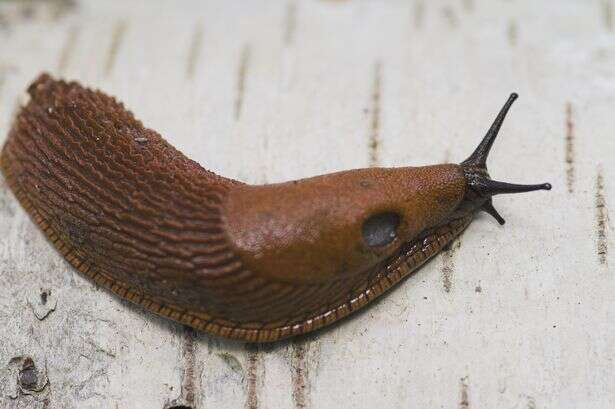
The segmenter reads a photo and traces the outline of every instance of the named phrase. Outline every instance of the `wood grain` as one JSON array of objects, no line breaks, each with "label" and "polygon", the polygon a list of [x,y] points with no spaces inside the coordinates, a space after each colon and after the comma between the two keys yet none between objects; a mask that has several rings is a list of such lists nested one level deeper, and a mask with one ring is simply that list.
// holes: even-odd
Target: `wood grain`
[{"label": "wood grain", "polygon": [[[0,1],[0,68],[0,111],[0,144],[5,140],[12,115],[25,85],[40,71],[57,69],[71,27],[80,26],[79,35],[62,74],[109,91],[140,111],[141,118],[193,158],[219,173],[251,182],[260,181],[264,165],[272,182],[365,165],[369,152],[366,141],[375,61],[382,61],[386,88],[380,106],[381,166],[438,163],[447,148],[452,162],[460,160],[475,143],[505,95],[517,90],[521,96],[489,161],[494,177],[530,181],[538,176],[554,182],[552,194],[525,198],[498,197],[495,204],[508,222],[502,229],[487,217],[479,217],[464,235],[462,248],[455,255],[454,291],[444,293],[440,260],[430,263],[391,294],[345,324],[317,334],[318,358],[308,353],[305,365],[311,383],[305,399],[295,392],[296,356],[286,342],[258,352],[258,407],[280,409],[295,406],[294,394],[309,408],[370,407],[459,407],[464,401],[459,380],[466,378],[469,408],[543,408],[568,406],[596,409],[615,406],[612,316],[615,288],[611,272],[613,250],[607,254],[607,265],[600,264],[597,252],[597,164],[601,164],[603,202],[612,204],[615,178],[612,107],[615,96],[611,58],[611,1],[550,3],[530,1],[415,1],[367,2],[357,0],[297,2],[292,43],[286,46],[288,1],[223,2],[185,1],[179,6],[156,1],[138,2],[81,0],[60,19],[49,18],[46,5],[29,19],[21,17],[13,1]],[[0,379],[0,407],[158,409],[179,396],[183,383],[184,327],[158,319],[93,287],[71,269],[38,233],[7,188],[0,183]],[[198,335],[195,341],[195,384],[201,395],[196,408],[242,408],[247,401],[246,374],[249,353],[239,344]],[[30,356],[38,369],[47,368],[49,395],[23,393],[17,383],[20,367],[8,363],[16,356]],[[574,111],[574,193],[567,192],[565,153],[566,103],[570,100]],[[244,43],[253,45],[240,121],[234,121],[238,61]],[[28,305],[29,294],[39,294],[42,287],[58,297],[55,311],[40,322]],[[123,19],[130,22],[109,76],[104,74],[114,23]],[[187,82],[187,60],[196,25],[203,27],[202,47],[193,79]],[[453,30],[442,13],[444,6],[454,11],[457,24]],[[509,44],[510,21],[517,21],[515,47]],[[606,221],[607,243],[613,249],[612,221]]]}]

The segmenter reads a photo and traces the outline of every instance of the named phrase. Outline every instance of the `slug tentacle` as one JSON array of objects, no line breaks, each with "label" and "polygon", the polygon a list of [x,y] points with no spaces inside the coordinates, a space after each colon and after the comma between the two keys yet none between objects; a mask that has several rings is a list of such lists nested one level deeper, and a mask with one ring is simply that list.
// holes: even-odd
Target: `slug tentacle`
[{"label": "slug tentacle", "polygon": [[473,153],[467,159],[461,163],[468,186],[473,193],[465,199],[474,203],[474,207],[487,213],[494,217],[502,226],[506,222],[493,206],[491,196],[499,194],[512,193],[520,193],[541,190],[550,190],[552,187],[550,183],[534,184],[527,185],[519,184],[514,184],[492,180],[489,175],[486,162],[491,149],[507,114],[514,101],[518,98],[518,94],[512,93],[502,108],[484,137]]},{"label": "slug tentacle", "polygon": [[465,167],[469,167],[486,168],[486,161],[495,140],[510,108],[514,102],[518,97],[518,93],[512,93],[500,111],[489,129],[480,143],[472,154],[460,164]]},{"label": "slug tentacle", "polygon": [[96,283],[150,311],[216,335],[250,341],[273,341],[324,327],[363,307],[431,258],[466,228],[476,211],[485,210],[503,224],[503,220],[492,206],[491,195],[551,188],[548,184],[522,186],[490,180],[485,160],[516,93],[512,95],[476,151],[460,165],[450,164],[416,167],[358,169],[283,183],[254,186],[216,175],[180,153],[154,131],[147,128],[113,98],[73,82],[57,81],[44,73],[28,89],[31,99],[19,112],[0,155],[0,169],[18,200],[66,260]]},{"label": "slug tentacle", "polygon": [[483,195],[487,195],[491,196],[499,194],[521,193],[539,190],[551,190],[551,183],[531,184],[526,185],[522,184],[513,184],[505,182],[495,181],[481,174],[467,172],[466,177],[471,188],[479,192]]},{"label": "slug tentacle", "polygon": [[501,225],[505,225],[505,220],[498,212],[494,207],[492,203],[492,199],[488,199],[479,209],[483,211],[495,218],[497,222]]}]

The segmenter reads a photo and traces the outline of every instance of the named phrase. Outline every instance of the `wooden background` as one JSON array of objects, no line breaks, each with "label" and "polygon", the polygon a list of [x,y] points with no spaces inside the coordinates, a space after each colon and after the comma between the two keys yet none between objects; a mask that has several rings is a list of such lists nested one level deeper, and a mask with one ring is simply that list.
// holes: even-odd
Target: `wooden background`
[{"label": "wooden background", "polygon": [[417,165],[462,160],[471,152],[512,90],[520,94],[489,160],[493,178],[516,182],[552,182],[553,191],[497,198],[494,203],[508,222],[504,228],[482,214],[453,246],[369,308],[334,327],[294,341],[253,347],[196,333],[123,302],[83,278],[65,263],[28,219],[0,177],[0,408],[382,408],[615,408],[615,295],[613,222],[609,218],[609,204],[615,201],[615,16],[615,0],[455,0],[121,1],[71,0],[39,1],[0,1],[0,144],[4,139],[27,84],[42,70],[102,89],[124,101],[146,125],[160,131],[172,144],[213,171],[251,183],[274,182],[356,167]]}]

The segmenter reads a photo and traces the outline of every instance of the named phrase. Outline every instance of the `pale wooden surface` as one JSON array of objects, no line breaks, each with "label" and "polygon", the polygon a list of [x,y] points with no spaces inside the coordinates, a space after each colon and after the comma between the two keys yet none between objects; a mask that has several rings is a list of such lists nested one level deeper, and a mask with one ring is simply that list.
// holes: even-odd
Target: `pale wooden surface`
[{"label": "pale wooden surface", "polygon": [[[298,341],[251,348],[192,332],[130,305],[97,288],[70,268],[44,239],[0,180],[0,408],[161,408],[177,403],[198,408],[615,408],[615,278],[608,205],[615,201],[615,114],[615,42],[613,5],[609,0],[540,2],[531,0],[369,1],[85,1],[19,2],[0,0],[0,143],[4,140],[21,94],[29,82],[42,70],[86,83],[119,97],[146,123],[187,154],[214,171],[249,182],[273,182],[355,167],[416,165],[461,160],[471,152],[511,90],[521,93],[489,161],[493,177],[509,181],[554,183],[554,191],[497,198],[494,202],[508,222],[502,229],[491,218],[480,216],[446,255],[439,256],[374,305],[334,327]],[[26,357],[31,357],[37,370],[22,371]],[[24,377],[36,375],[35,384],[24,389]],[[43,306],[40,291],[52,292]]]}]

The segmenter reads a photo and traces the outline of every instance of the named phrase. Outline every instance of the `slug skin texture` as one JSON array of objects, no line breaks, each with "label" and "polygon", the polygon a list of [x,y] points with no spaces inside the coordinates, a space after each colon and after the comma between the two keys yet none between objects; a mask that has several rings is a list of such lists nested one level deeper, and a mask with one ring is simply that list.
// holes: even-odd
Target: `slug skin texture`
[{"label": "slug skin texture", "polygon": [[175,149],[156,132],[146,128],[114,98],[72,82],[58,81],[43,73],[29,88],[30,101],[19,111],[0,156],[0,168],[16,198],[67,261],[84,274],[116,294],[158,314],[212,334],[251,341],[273,341],[317,329],[331,323],[364,306],[437,253],[469,224],[472,214],[491,199],[469,185],[466,166],[449,164],[419,167],[359,169],[277,184],[252,186],[213,174]]}]

